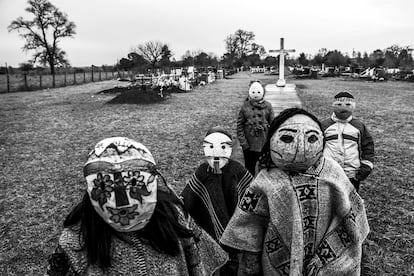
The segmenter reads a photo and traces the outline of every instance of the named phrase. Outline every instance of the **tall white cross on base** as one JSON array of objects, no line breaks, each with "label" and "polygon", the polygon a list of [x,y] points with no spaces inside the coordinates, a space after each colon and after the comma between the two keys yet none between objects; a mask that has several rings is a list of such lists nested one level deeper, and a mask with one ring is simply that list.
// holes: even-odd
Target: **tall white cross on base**
[{"label": "tall white cross on base", "polygon": [[280,38],[280,50],[269,50],[269,53],[279,53],[279,78],[276,84],[277,87],[284,87],[286,84],[286,82],[284,78],[284,63],[285,55],[290,52],[295,52],[295,50],[293,49],[288,49],[290,50],[284,49],[284,38]]}]

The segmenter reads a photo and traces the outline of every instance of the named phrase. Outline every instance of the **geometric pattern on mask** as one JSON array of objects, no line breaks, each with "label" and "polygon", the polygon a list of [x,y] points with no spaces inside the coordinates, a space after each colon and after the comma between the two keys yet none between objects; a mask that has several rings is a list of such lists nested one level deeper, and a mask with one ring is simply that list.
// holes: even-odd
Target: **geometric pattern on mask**
[{"label": "geometric pattern on mask", "polygon": [[[138,171],[128,171],[126,177],[119,173],[114,175],[114,180],[111,179],[110,175],[106,174],[98,173],[96,179],[93,180],[94,187],[91,192],[91,198],[99,203],[99,204],[103,211],[103,206],[111,196],[113,192],[117,191],[116,196],[121,197],[125,196],[125,191],[129,188],[129,194],[131,198],[136,199],[142,204],[142,196],[147,196],[152,193],[147,189],[147,185],[151,183],[155,180],[155,176],[152,173],[145,184],[144,180],[144,176]],[[126,199],[122,199],[123,201]]]}]

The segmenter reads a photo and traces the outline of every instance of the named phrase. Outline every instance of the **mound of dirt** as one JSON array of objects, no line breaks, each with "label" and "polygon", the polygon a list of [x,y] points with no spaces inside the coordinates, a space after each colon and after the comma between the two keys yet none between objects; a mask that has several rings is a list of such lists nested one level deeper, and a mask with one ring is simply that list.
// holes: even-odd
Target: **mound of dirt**
[{"label": "mound of dirt", "polygon": [[162,102],[171,97],[170,93],[166,91],[161,92],[158,90],[148,89],[150,90],[143,89],[140,87],[113,87],[115,88],[108,89],[98,92],[98,94],[119,94],[114,98],[107,102],[107,104],[149,104]]}]

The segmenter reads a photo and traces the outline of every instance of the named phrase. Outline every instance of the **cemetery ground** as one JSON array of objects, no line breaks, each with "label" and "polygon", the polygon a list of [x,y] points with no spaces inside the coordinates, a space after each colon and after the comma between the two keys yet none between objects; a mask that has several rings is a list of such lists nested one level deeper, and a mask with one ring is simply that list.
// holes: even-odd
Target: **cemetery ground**
[{"label": "cemetery ground", "polygon": [[[119,84],[115,80],[41,91],[0,94],[0,158],[1,162],[0,191],[0,275],[42,275],[47,265],[47,258],[56,245],[65,216],[80,199],[85,187],[82,172],[82,168],[88,153],[96,142],[110,136],[125,136],[133,138],[147,146],[154,156],[164,177],[179,193],[184,188],[185,182],[203,159],[201,144],[207,129],[215,125],[223,125],[235,136],[236,120],[239,109],[247,93],[250,80],[260,78],[263,84],[274,83],[276,77],[257,74],[240,73],[205,86],[198,87],[189,93],[172,94],[166,101],[150,104],[108,104],[116,95],[98,93]],[[364,245],[363,275],[410,275],[414,269],[414,168],[413,164],[414,140],[414,87],[412,83],[394,82],[377,83],[330,78],[315,80],[287,80],[297,84],[297,90],[305,108],[322,118],[330,115],[332,98],[338,92],[346,89],[353,93],[357,101],[357,109],[355,113],[370,129],[376,144],[375,170],[361,188],[361,195],[365,200],[371,231]]]}]

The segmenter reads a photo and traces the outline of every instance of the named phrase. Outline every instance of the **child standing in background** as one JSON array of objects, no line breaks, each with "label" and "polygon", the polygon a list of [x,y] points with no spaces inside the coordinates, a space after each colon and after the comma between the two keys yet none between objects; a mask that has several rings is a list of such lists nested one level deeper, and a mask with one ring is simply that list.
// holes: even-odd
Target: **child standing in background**
[{"label": "child standing in background", "polygon": [[353,111],[356,105],[354,98],[349,92],[340,92],[334,97],[333,108],[333,114],[328,118],[322,121],[322,125],[326,141],[326,145],[324,151],[324,155],[333,159],[341,165],[354,187],[359,192],[360,182],[367,178],[373,169],[374,149],[374,141],[366,126],[359,120],[352,116]]},{"label": "child standing in background", "polygon": [[245,166],[250,172],[254,176],[259,155],[266,140],[269,127],[274,117],[274,113],[271,104],[264,100],[264,89],[259,81],[252,81],[249,88],[249,94],[242,107],[239,113],[237,123],[237,135],[242,148],[245,162]]}]

